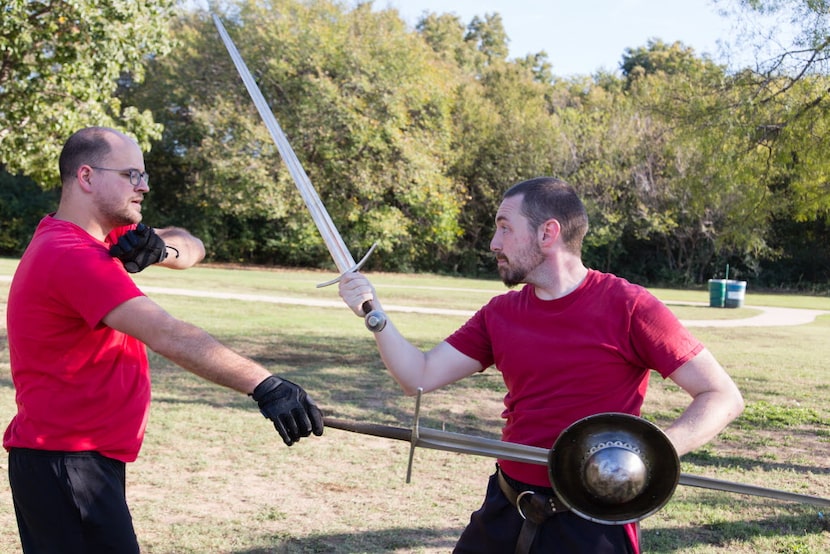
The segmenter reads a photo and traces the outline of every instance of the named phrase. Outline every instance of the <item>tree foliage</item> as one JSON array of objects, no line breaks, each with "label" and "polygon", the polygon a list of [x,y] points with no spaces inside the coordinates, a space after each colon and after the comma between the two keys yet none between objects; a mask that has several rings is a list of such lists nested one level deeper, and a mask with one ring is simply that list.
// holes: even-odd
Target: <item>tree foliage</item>
[{"label": "tree foliage", "polygon": [[140,82],[147,57],[168,53],[171,43],[166,27],[175,3],[171,0],[152,0],[137,2],[118,0],[64,2],[55,0],[5,0],[0,6],[0,165],[10,172],[26,174],[44,187],[58,186],[57,159],[64,140],[78,128],[89,125],[118,126],[132,133],[146,147],[159,132],[149,113],[121,103],[114,93],[121,81]]},{"label": "tree foliage", "polygon": [[765,182],[775,200],[770,203],[778,207],[776,215],[801,221],[829,218],[830,214],[830,191],[827,186],[828,167],[822,154],[828,141],[827,117],[830,106],[830,87],[827,82],[830,71],[830,3],[826,0],[739,0],[730,5],[744,25],[735,42],[735,48],[749,47],[753,53],[754,63],[736,72],[730,84],[734,101],[722,119],[736,115],[753,127],[745,132],[744,148],[757,150],[758,156],[756,168],[759,179]]},{"label": "tree foliage", "polygon": [[[403,22],[390,11],[373,12],[367,3],[349,11],[334,2],[302,2],[278,0],[270,2],[241,2],[223,16],[224,22],[329,212],[349,245],[363,252],[376,240],[387,267],[404,269],[437,264],[453,247],[459,231],[460,190],[444,172],[454,155],[450,148],[453,74],[430,65],[433,58],[424,42],[405,30]],[[258,245],[265,261],[302,261],[322,265],[332,265],[308,214],[207,14],[198,12],[183,16],[175,30],[184,47],[150,64],[151,80],[134,98],[138,104],[153,109],[156,118],[171,130],[180,130],[188,141],[183,145],[177,132],[166,134],[153,153],[188,169],[163,185],[170,188],[157,195],[175,204],[192,206],[208,217],[210,233],[227,226],[228,217],[259,223],[276,231],[264,233],[270,245]],[[233,248],[244,254],[249,250],[236,243]]]},{"label": "tree foliage", "polygon": [[[819,261],[829,259],[830,162],[826,156],[828,141],[827,6],[825,0],[718,0],[738,25],[755,17],[791,18],[799,31],[787,49],[743,67],[718,63],[681,43],[656,39],[623,51],[619,71],[559,79],[545,51],[510,60],[507,35],[498,13],[479,15],[466,24],[455,15],[427,13],[410,29],[395,10],[375,7],[372,2],[343,3],[333,0],[236,0],[210,3],[209,10],[183,9],[169,19],[170,2],[116,2],[82,3],[13,2],[4,7],[2,54],[17,65],[0,73],[1,116],[0,149],[8,169],[28,175],[42,185],[54,181],[55,157],[64,135],[87,123],[123,126],[151,148],[146,158],[154,183],[144,209],[150,224],[183,224],[204,239],[211,259],[324,267],[333,266],[310,217],[213,24],[210,13],[219,14],[355,258],[379,241],[369,268],[492,274],[492,220],[504,191],[515,182],[545,174],[565,178],[579,190],[589,210],[591,228],[585,244],[586,263],[644,283],[702,283],[730,264],[732,275],[772,284],[830,281]],[[27,223],[18,217],[0,231],[0,251],[10,247]],[[768,48],[770,40],[739,33],[735,36]],[[11,190],[25,193],[32,184],[15,181]],[[16,192],[6,197],[17,206],[22,196]],[[91,40],[76,45],[77,32]]]}]

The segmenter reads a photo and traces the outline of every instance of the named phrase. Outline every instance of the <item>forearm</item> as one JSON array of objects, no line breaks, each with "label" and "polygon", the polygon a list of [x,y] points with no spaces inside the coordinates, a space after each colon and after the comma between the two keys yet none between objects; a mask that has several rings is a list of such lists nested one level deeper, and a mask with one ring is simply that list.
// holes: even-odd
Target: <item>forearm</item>
[{"label": "forearm", "polygon": [[739,395],[723,392],[707,392],[697,396],[686,409],[665,431],[680,456],[699,448],[711,440],[742,412],[743,404]]},{"label": "forearm", "polygon": [[[386,327],[381,331],[373,334],[381,356],[390,373],[407,395],[414,395],[420,387],[426,392],[431,391],[482,369],[479,362],[462,354],[444,342],[425,353],[404,338],[393,323],[388,318]],[[356,315],[364,318],[365,314],[362,307],[367,300],[372,301],[376,310],[383,309],[370,283],[360,273],[346,273],[341,278],[339,285],[340,296]]]},{"label": "forearm", "polygon": [[154,351],[187,370],[202,378],[245,394],[250,394],[256,386],[269,376],[270,372],[265,368],[227,348],[206,332],[185,322],[177,321],[175,325],[165,333],[152,345],[148,344]]},{"label": "forearm", "polygon": [[407,395],[414,395],[419,388],[423,388],[428,392],[424,379],[426,364],[426,355],[403,337],[391,321],[388,321],[383,331],[373,334],[382,359],[389,372]]},{"label": "forearm", "polygon": [[189,268],[202,261],[205,256],[205,249],[202,241],[184,229],[176,227],[168,227],[154,230],[164,242],[167,248],[167,258],[158,264],[162,266],[173,269],[184,269]]},{"label": "forearm", "polygon": [[669,377],[689,394],[692,400],[683,413],[665,430],[674,445],[678,455],[683,455],[701,446],[713,438],[742,412],[744,405],[742,395],[732,379],[717,361],[709,350],[704,349],[693,358],[674,371]]}]

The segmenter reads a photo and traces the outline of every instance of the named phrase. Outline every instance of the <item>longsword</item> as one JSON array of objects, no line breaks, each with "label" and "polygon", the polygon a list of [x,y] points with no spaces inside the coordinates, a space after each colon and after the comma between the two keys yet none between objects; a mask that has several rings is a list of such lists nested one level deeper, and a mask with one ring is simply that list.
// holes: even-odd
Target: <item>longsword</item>
[{"label": "longsword", "polygon": [[[327,417],[323,418],[326,427],[384,438],[410,442],[410,451],[406,482],[410,481],[414,449],[418,447],[496,458],[539,465],[548,465],[550,450],[543,448],[424,427],[419,425],[420,390],[416,402],[414,423],[411,429],[370,423],[349,421]],[[680,473],[678,484],[746,495],[764,497],[813,505],[830,509],[830,499],[820,497],[700,476],[684,473]]]},{"label": "longsword", "polygon": [[[376,247],[376,242],[360,261],[356,263],[295,153],[241,56],[218,16],[212,14],[214,22],[225,46],[259,113],[286,165],[321,236],[341,275],[359,270]],[[387,320],[386,316],[382,311],[373,309],[372,301],[366,301],[362,306],[365,316],[366,327],[374,332],[380,332],[385,327]],[[317,286],[326,286],[339,281],[339,277]]]},{"label": "longsword", "polygon": [[[213,20],[234,64],[289,171],[317,228],[341,275],[360,269],[376,246],[372,246],[360,262],[356,263],[304,170],[246,65],[219,18],[213,13]],[[414,448],[419,447],[498,458],[547,466],[549,450],[542,448],[433,429],[419,426],[416,414],[416,422],[412,429],[324,418],[325,425],[337,429],[410,442],[410,460],[406,481],[410,480]],[[679,484],[736,493],[805,503],[830,508],[830,499],[681,473]],[[373,308],[370,300],[363,304],[366,326],[375,333],[380,331],[386,326],[386,315],[382,312]],[[338,282],[338,278],[318,286],[325,286]]]}]

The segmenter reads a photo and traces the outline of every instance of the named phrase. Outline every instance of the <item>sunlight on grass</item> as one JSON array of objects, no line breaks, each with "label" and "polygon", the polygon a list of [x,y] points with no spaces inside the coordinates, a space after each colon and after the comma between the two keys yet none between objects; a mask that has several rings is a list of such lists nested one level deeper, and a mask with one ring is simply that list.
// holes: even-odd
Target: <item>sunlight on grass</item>
[{"label": "sunlight on grass", "polygon": [[[205,382],[152,353],[154,392],[148,434],[139,460],[128,468],[128,497],[144,553],[208,552],[241,554],[335,552],[439,554],[449,552],[471,512],[480,505],[493,459],[417,448],[411,484],[405,484],[409,444],[332,429],[287,449],[250,398]],[[693,332],[706,344],[737,382],[746,399],[746,412],[713,442],[682,458],[683,472],[830,498],[830,471],[826,462],[830,435],[830,415],[827,361],[830,357],[830,315],[809,324],[795,327],[693,328]],[[203,327],[235,349],[303,385],[328,416],[405,427],[412,424],[414,400],[404,396],[386,372],[364,323],[341,304],[331,308],[226,299],[207,299],[152,292],[149,296],[175,315]],[[815,507],[680,485],[665,508],[642,522],[644,552],[683,553],[830,552],[830,532]],[[153,267],[135,277],[139,285],[339,301],[335,287],[316,289],[315,285],[332,277],[328,272],[277,269],[258,270],[201,267],[178,273]],[[489,370],[423,397],[421,425],[487,437],[499,436],[504,385],[497,370]],[[379,273],[370,275],[387,303],[473,310],[505,289],[499,281]],[[740,319],[758,314],[752,306],[771,305],[830,310],[830,298],[747,294],[747,306],[736,309],[708,308],[706,291],[655,291],[682,319]],[[467,317],[394,313],[394,321],[419,347],[430,348],[459,326]],[[664,427],[681,412],[689,398],[674,383],[654,376],[644,405],[645,417]],[[20,551],[7,482],[0,484],[0,552]],[[15,411],[5,336],[0,332],[0,420],[7,422]],[[17,261],[0,258],[0,277],[11,275]],[[0,278],[0,305],[6,301],[9,280]]]}]

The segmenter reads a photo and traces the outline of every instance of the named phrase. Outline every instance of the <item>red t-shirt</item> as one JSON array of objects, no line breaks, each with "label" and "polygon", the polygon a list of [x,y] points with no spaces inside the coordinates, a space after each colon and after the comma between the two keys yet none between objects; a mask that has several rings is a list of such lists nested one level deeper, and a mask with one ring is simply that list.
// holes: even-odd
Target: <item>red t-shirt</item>
[{"label": "red t-shirt", "polygon": [[[688,332],[666,306],[643,288],[612,275],[590,270],[586,278],[576,290],[561,299],[539,300],[532,285],[494,298],[446,340],[457,350],[479,361],[484,368],[494,365],[502,373],[508,392],[505,397],[503,440],[550,449],[563,429],[581,418],[603,412],[620,412],[639,415],[652,368],[665,377],[702,350],[704,346]],[[498,460],[505,473],[520,481],[539,486],[550,487],[547,467],[540,465],[504,460]]]},{"label": "red t-shirt", "polygon": [[40,223],[18,266],[10,288],[7,310],[8,336],[12,377],[15,385],[18,411],[5,432],[3,446],[62,451],[96,451],[108,457],[127,462],[135,461],[144,436],[150,401],[150,376],[145,346],[139,340],[103,325],[102,319],[113,309],[129,299],[143,295],[118,260],[108,254],[109,245],[132,226],[117,229],[102,243],[76,225],[47,216]]}]

